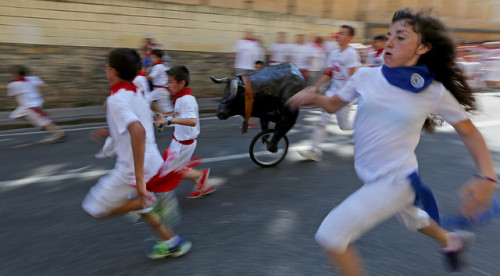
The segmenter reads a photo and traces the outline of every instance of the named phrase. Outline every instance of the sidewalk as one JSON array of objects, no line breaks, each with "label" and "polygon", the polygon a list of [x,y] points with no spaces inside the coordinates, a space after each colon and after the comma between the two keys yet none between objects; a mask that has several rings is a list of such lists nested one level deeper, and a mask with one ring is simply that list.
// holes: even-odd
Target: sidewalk
[{"label": "sidewalk", "polygon": [[[64,108],[44,109],[52,118],[57,125],[66,125],[99,122],[106,122],[106,112],[103,106],[89,106],[87,107]],[[7,111],[5,112],[0,112],[0,130],[16,129],[33,127],[29,122],[21,120],[13,120],[9,119],[9,114],[13,111]],[[214,114],[220,101],[220,98],[201,98],[197,99],[199,107],[199,113],[202,114],[210,113]]]}]

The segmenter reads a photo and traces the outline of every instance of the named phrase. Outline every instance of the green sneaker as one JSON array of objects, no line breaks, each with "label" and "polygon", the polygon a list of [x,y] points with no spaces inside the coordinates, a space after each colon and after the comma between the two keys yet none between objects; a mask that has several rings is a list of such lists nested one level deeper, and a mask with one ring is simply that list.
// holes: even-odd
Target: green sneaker
[{"label": "green sneaker", "polygon": [[181,238],[178,244],[175,246],[169,248],[167,243],[163,241],[159,242],[152,247],[147,253],[147,257],[153,259],[160,259],[171,256],[172,257],[177,257],[181,256],[185,254],[190,250],[192,246],[191,242],[188,241],[182,238]]}]

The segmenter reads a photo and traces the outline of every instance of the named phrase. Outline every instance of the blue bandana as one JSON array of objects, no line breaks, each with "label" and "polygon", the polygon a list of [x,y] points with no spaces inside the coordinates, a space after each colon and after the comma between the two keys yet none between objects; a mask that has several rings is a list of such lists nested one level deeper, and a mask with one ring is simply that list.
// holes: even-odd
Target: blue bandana
[{"label": "blue bandana", "polygon": [[425,89],[434,81],[435,75],[429,71],[426,65],[410,66],[397,67],[391,68],[384,65],[382,67],[382,72],[386,80],[391,84],[402,89],[410,91],[414,93],[418,93]]}]

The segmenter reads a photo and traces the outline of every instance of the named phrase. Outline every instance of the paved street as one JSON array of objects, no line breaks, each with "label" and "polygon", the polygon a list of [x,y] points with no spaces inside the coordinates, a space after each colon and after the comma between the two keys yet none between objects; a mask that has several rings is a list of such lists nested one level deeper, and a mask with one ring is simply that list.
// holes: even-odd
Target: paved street
[{"label": "paved street", "polygon": [[[324,145],[325,153],[324,160],[319,163],[302,161],[295,149],[306,144],[318,112],[318,109],[304,109],[296,125],[288,134],[291,144],[287,158],[276,167],[264,169],[254,164],[247,155],[249,143],[258,130],[253,128],[245,135],[240,134],[241,117],[222,122],[209,114],[201,118],[202,129],[195,156],[201,156],[205,162],[198,167],[211,167],[211,182],[219,187],[215,194],[201,199],[187,199],[183,196],[191,190],[191,183],[183,182],[176,190],[182,211],[182,223],[175,230],[193,243],[193,250],[181,258],[152,261],[143,256],[143,250],[154,242],[154,236],[144,223],[130,223],[125,217],[96,221],[84,213],[80,206],[83,197],[98,178],[112,168],[115,159],[97,159],[93,156],[101,145],[89,139],[89,130],[104,125],[100,123],[64,126],[69,136],[66,143],[50,145],[35,143],[47,134],[34,129],[8,130],[0,131],[1,166],[0,171],[0,254],[1,258],[0,275],[155,275],[204,276],[303,276],[332,275],[329,265],[313,238],[319,223],[330,210],[361,185],[353,170],[351,132],[343,132],[333,123],[328,127],[331,133]],[[405,230],[396,219],[390,219],[361,238],[357,243],[370,275],[447,275],[435,243],[422,235]],[[454,212],[458,202],[455,192],[475,171],[472,160],[456,134],[444,125],[435,135],[424,134],[417,150],[422,177],[433,189],[442,212]],[[500,219],[476,231],[478,239],[470,251],[468,269],[452,275],[500,275]],[[491,150],[498,170],[500,163],[500,95],[493,93],[478,96],[482,108],[473,118],[484,135]],[[173,129],[169,128],[156,137],[161,151],[168,146]]]}]

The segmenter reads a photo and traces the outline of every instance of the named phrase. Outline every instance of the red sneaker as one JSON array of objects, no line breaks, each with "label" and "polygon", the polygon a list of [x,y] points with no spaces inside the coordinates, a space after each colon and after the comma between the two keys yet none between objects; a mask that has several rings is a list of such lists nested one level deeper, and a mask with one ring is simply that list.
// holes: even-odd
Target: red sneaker
[{"label": "red sneaker", "polygon": [[206,184],[209,176],[210,170],[211,169],[207,168],[202,170],[202,175],[199,179],[197,183],[195,185],[195,190],[187,195],[186,197],[189,198],[198,198],[209,194],[215,192],[216,188],[212,186],[207,186]]},{"label": "red sneaker", "polygon": [[186,198],[191,198],[191,199],[195,198],[199,198],[207,195],[212,193],[217,189],[213,186],[209,186],[204,190],[195,189],[194,191],[186,195]]}]

